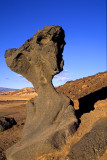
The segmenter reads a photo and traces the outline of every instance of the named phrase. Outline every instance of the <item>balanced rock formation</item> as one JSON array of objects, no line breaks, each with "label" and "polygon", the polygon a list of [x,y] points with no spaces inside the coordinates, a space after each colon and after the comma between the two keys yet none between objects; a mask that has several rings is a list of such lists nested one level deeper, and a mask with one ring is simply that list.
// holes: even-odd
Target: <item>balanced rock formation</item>
[{"label": "balanced rock formation", "polygon": [[16,49],[17,48],[7,50],[5,53],[6,62],[8,66],[12,70],[22,75],[32,83],[38,95],[39,96],[35,97],[33,103],[32,101],[27,104],[27,117],[25,126],[23,131],[23,135],[21,141],[12,147],[7,150],[7,160],[33,160],[42,155],[49,153],[53,153],[56,151],[60,151],[66,142],[72,135],[76,130],[78,123],[73,107],[72,107],[70,99],[64,95],[57,93],[52,84],[52,80],[53,76],[57,74],[63,70],[63,66],[64,62],[62,58],[62,54],[65,43],[64,38],[65,37],[63,29],[59,26],[47,26],[42,29],[44,30],[39,30],[35,35],[34,33],[33,38],[26,41],[20,48]]}]

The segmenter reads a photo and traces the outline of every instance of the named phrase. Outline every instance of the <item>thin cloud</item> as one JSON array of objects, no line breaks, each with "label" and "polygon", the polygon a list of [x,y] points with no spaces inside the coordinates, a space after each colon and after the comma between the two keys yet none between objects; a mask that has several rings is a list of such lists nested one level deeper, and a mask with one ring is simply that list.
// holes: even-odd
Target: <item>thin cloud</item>
[{"label": "thin cloud", "polygon": [[25,80],[25,83],[31,84],[31,82],[27,80]]},{"label": "thin cloud", "polygon": [[59,76],[64,76],[68,74],[68,70],[64,69],[66,70],[63,70],[60,74],[59,72]]},{"label": "thin cloud", "polygon": [[67,81],[71,79],[67,77],[66,77],[54,77],[54,80],[57,81]]},{"label": "thin cloud", "polygon": [[64,69],[64,70],[52,79],[55,81],[65,81],[72,80],[68,77],[66,76],[69,74],[68,70]]},{"label": "thin cloud", "polygon": [[24,78],[22,75],[17,75],[17,77]]},{"label": "thin cloud", "polygon": [[[53,80],[58,82],[59,81],[67,81],[72,79],[69,78],[65,76],[68,74],[68,70],[64,69],[66,70],[64,70],[60,73],[58,74],[60,75],[55,76],[53,79]],[[26,83],[32,83],[28,81],[21,75],[17,75],[18,79],[25,82]]]},{"label": "thin cloud", "polygon": [[17,79],[21,81],[25,81],[26,79],[21,75],[17,75]]},{"label": "thin cloud", "polygon": [[9,78],[7,77],[2,78],[5,80],[9,80]]},{"label": "thin cloud", "polygon": [[24,82],[25,83],[31,84],[31,82],[30,82],[21,75],[17,75],[18,79],[19,80]]}]

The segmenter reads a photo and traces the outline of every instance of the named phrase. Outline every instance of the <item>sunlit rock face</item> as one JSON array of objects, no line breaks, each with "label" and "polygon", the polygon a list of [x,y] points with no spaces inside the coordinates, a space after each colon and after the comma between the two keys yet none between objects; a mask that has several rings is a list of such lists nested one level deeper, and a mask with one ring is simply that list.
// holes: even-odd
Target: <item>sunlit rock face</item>
[{"label": "sunlit rock face", "polygon": [[8,66],[12,70],[22,75],[27,79],[33,84],[35,89],[38,94],[38,96],[34,98],[35,99],[27,104],[27,114],[26,123],[23,130],[23,135],[21,141],[12,147],[7,150],[7,160],[32,160],[38,157],[48,153],[53,153],[56,151],[60,151],[66,142],[73,134],[75,132],[78,125],[77,119],[69,98],[56,92],[52,84],[52,80],[53,76],[57,74],[63,70],[63,65],[64,63],[62,55],[65,43],[64,38],[65,37],[64,30],[59,26],[47,26],[42,29],[38,31],[35,35],[34,33],[33,38],[26,41],[20,48],[16,49],[10,49],[5,52],[5,56],[6,62]]}]

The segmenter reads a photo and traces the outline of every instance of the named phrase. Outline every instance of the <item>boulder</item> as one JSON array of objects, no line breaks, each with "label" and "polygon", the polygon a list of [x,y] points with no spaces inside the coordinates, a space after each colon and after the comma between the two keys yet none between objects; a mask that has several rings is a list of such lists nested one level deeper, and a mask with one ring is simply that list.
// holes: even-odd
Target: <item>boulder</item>
[{"label": "boulder", "polygon": [[10,128],[14,125],[18,124],[17,123],[14,118],[4,117],[0,117],[0,132],[1,132]]}]

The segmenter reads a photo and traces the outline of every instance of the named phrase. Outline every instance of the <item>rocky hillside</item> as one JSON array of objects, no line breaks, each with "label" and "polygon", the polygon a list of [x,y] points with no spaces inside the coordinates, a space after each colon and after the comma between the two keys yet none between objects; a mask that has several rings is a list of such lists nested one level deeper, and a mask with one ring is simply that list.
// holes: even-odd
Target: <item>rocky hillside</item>
[{"label": "rocky hillside", "polygon": [[70,98],[74,107],[76,110],[78,117],[80,117],[83,113],[87,113],[94,109],[94,104],[99,100],[103,100],[107,98],[107,72],[102,72],[95,75],[84,78],[79,79],[74,81],[70,81],[68,82],[64,85],[60,86],[57,88],[56,89],[58,93],[64,94]]},{"label": "rocky hillside", "polygon": [[71,99],[73,100],[82,98],[83,97],[90,94],[102,89],[103,88],[107,87],[107,72],[103,72],[99,73],[95,75],[79,79],[78,79],[74,81],[69,81],[65,84],[61,86],[58,87],[57,90],[59,92],[66,95]]},{"label": "rocky hillside", "polygon": [[0,87],[0,92],[4,92],[11,91],[15,91],[19,89],[14,89],[2,87]]},{"label": "rocky hillside", "polygon": [[27,96],[32,95],[34,94],[35,96],[35,92],[36,93],[34,88],[28,87],[26,88],[25,88],[15,91],[13,91],[1,92],[0,95],[5,95],[14,96],[12,95],[16,96],[20,95],[19,96],[25,95],[29,95]]}]

